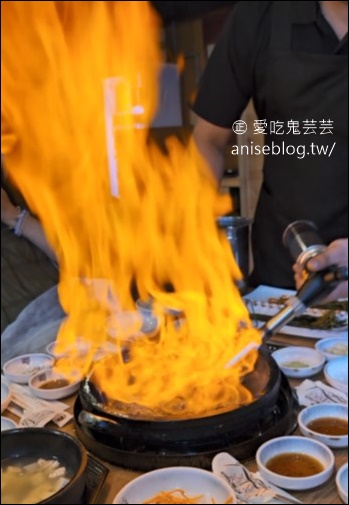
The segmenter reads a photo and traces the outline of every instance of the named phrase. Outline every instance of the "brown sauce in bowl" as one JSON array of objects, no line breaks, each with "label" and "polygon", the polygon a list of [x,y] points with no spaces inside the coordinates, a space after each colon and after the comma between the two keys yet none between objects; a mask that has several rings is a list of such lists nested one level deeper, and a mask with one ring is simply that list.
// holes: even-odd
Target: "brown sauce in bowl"
[{"label": "brown sauce in bowl", "polygon": [[335,436],[339,436],[348,435],[348,420],[339,418],[331,417],[326,417],[322,418],[316,419],[307,424],[307,428],[315,432],[322,434]]},{"label": "brown sauce in bowl", "polygon": [[271,471],[277,474],[294,478],[312,476],[321,472],[324,470],[322,463],[312,456],[300,453],[294,453],[284,453],[273,457],[267,462],[266,467]]},{"label": "brown sauce in bowl", "polygon": [[42,389],[49,390],[58,389],[66,387],[70,385],[70,382],[66,379],[52,379],[54,380],[50,380],[40,385],[39,388]]}]

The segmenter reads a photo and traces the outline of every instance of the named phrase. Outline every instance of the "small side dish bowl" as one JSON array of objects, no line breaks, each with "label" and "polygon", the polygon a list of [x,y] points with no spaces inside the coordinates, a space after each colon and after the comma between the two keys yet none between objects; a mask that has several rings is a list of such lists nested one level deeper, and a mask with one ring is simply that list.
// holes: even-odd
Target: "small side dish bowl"
[{"label": "small side dish bowl", "polygon": [[6,431],[8,430],[17,428],[17,424],[12,420],[4,416],[1,416],[1,431]]},{"label": "small side dish bowl", "polygon": [[301,411],[298,416],[298,423],[301,433],[305,436],[319,441],[330,447],[337,448],[343,448],[348,446],[348,406],[340,404],[318,404],[306,408]]},{"label": "small side dish bowl", "polygon": [[46,352],[50,355],[57,359],[67,356],[72,355],[82,356],[88,353],[89,349],[88,343],[78,340],[76,344],[72,344],[62,350],[58,350],[59,348],[56,341],[52,342],[46,346]]},{"label": "small side dish bowl", "polygon": [[28,354],[19,356],[12,359],[5,363],[3,367],[3,371],[6,378],[13,382],[21,384],[27,384],[31,376],[44,369],[52,367],[54,363],[54,358],[46,354],[36,353],[38,354]]},{"label": "small side dish bowl", "polygon": [[317,341],[315,345],[315,349],[322,353],[325,357],[327,361],[343,356],[348,356],[348,337],[330,337]]},{"label": "small side dish bowl", "polygon": [[348,503],[348,463],[345,464],[339,469],[336,476],[336,484],[338,492],[343,502],[346,504]]},{"label": "small side dish bowl", "polygon": [[[189,467],[169,467],[149,472],[135,479],[125,486],[116,496],[113,501],[113,504],[117,504],[130,503],[134,504],[151,503],[170,503],[163,501],[162,496],[167,495],[177,496],[182,498],[186,497],[197,500],[189,502],[201,504],[224,503],[236,503],[235,495],[231,487],[224,481],[209,471],[197,468]],[[156,495],[157,501],[152,500]]]},{"label": "small side dish bowl", "polygon": [[48,369],[39,372],[30,378],[29,383],[30,390],[38,397],[47,400],[58,400],[70,396],[78,390],[82,377],[80,376],[75,378],[67,377],[52,369]]},{"label": "small side dish bowl", "polygon": [[135,303],[136,309],[142,314],[148,315],[152,314],[153,308],[153,302],[152,298],[147,298],[149,299],[145,300],[139,298]]},{"label": "small side dish bowl", "polygon": [[[22,428],[1,432],[2,503],[18,503],[22,502],[31,503],[58,504],[77,504],[82,503],[81,499],[85,488],[86,480],[87,453],[82,444],[72,436],[60,431],[46,428]],[[17,466],[22,470],[19,477],[18,470]],[[15,479],[16,485],[12,486]]]},{"label": "small side dish bowl", "polygon": [[330,385],[339,390],[343,392],[348,393],[348,357],[339,357],[328,362],[324,369],[324,374],[327,381]]},{"label": "small side dish bowl", "polygon": [[4,382],[6,381],[1,380],[1,412],[2,414],[4,410],[5,411],[9,404],[11,399],[11,394],[10,387]]},{"label": "small side dish bowl", "polygon": [[143,323],[143,317],[141,313],[136,311],[125,311],[121,312],[117,312],[113,313],[108,317],[107,322],[107,332],[110,337],[117,339],[121,341],[126,340],[132,336],[137,336],[142,335],[141,330]]},{"label": "small side dish bowl", "polygon": [[286,376],[294,378],[305,378],[319,373],[322,369],[325,363],[325,358],[319,351],[306,347],[298,346],[291,346],[289,347],[282,348],[272,353],[272,355],[281,370]]},{"label": "small side dish bowl", "polygon": [[325,445],[320,442],[308,438],[293,436],[284,436],[270,440],[258,448],[256,455],[256,461],[261,476],[271,483],[281,488],[292,490],[306,490],[314,488],[322,484],[328,480],[333,473],[335,460],[332,451]]}]

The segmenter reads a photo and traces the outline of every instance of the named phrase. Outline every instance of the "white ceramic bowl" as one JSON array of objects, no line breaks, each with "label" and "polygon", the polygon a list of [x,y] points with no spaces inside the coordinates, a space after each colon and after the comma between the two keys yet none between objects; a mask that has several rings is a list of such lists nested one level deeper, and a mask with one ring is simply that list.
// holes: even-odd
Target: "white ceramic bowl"
[{"label": "white ceramic bowl", "polygon": [[322,353],[328,361],[343,356],[348,356],[348,337],[332,337],[328,338],[322,339],[316,342],[315,347],[318,351]]},{"label": "white ceramic bowl", "polygon": [[339,469],[336,476],[336,484],[338,492],[341,498],[345,504],[348,504],[348,463],[345,464]]},{"label": "white ceramic bowl", "polygon": [[[270,440],[258,448],[256,455],[256,460],[259,471],[263,478],[275,485],[282,488],[290,490],[304,490],[311,489],[320,485],[327,481],[333,472],[335,460],[332,451],[325,445],[318,441],[303,437],[289,436],[284,436]],[[304,477],[292,477],[279,474],[272,471],[267,468],[268,462],[274,457],[289,453],[302,454],[313,457],[322,464],[323,470],[313,475]]]},{"label": "white ceramic bowl", "polygon": [[143,316],[140,312],[134,311],[124,311],[122,312],[113,313],[108,319],[107,322],[107,332],[109,336],[123,340],[127,340],[131,336],[141,334],[141,330],[143,321]]},{"label": "white ceramic bowl", "polygon": [[7,408],[10,402],[11,398],[11,392],[9,386],[4,382],[6,381],[1,380],[1,414]]},{"label": "white ceramic bowl", "polygon": [[[40,501],[40,495],[46,488],[38,483],[38,479],[44,483],[50,480],[49,478],[45,481],[35,471],[35,464],[33,477],[30,481],[26,479],[25,492],[19,493],[19,501],[38,504],[76,504],[83,503],[82,496],[86,486],[86,477],[87,453],[81,442],[70,434],[57,430],[44,427],[40,428],[36,427],[30,428],[21,427],[20,429],[9,430],[1,433],[1,462],[2,474],[7,466],[25,466],[32,463],[36,463],[41,459],[50,461],[54,460],[58,461],[57,473],[63,477],[56,485],[61,488],[48,496],[44,497]],[[16,497],[8,496],[11,489],[8,485],[7,490],[3,487],[1,503],[16,503]],[[19,484],[22,488],[24,484],[19,478]],[[5,481],[2,475],[2,482],[4,486]]]},{"label": "white ceramic bowl", "polygon": [[296,378],[305,378],[319,373],[322,369],[325,363],[325,358],[319,351],[306,347],[298,346],[291,346],[289,347],[282,348],[272,353],[272,355],[279,367],[286,376]]},{"label": "white ceramic bowl", "polygon": [[344,435],[340,435],[326,434],[315,430],[309,427],[309,423],[321,419],[332,419],[334,423],[337,420],[342,420],[348,423],[348,406],[340,404],[318,404],[306,408],[301,411],[298,416],[298,423],[300,431],[304,436],[312,438],[321,442],[330,447],[337,448],[348,446],[348,434]]},{"label": "white ceramic bowl", "polygon": [[348,393],[348,357],[339,357],[328,362],[324,369],[324,374],[326,379],[329,384],[340,391]]},{"label": "white ceramic bowl", "polygon": [[145,474],[132,481],[128,484],[117,494],[112,503],[117,504],[129,503],[136,504],[142,504],[161,492],[172,491],[178,489],[183,490],[188,497],[203,496],[197,503],[207,504],[216,503],[236,503],[235,495],[231,487],[221,479],[208,471],[196,468],[188,467],[170,467],[153,471]]},{"label": "white ceramic bowl", "polygon": [[158,332],[160,325],[160,318],[156,315],[150,312],[145,311],[139,312],[132,312],[131,311],[109,316],[107,323],[107,331],[109,336],[114,339],[121,339],[121,341],[130,339],[147,337],[152,336]]},{"label": "white ceramic bowl", "polygon": [[46,346],[46,352],[50,355],[57,359],[63,357],[71,355],[76,356],[74,355],[82,356],[88,353],[89,347],[88,343],[82,341],[82,339],[78,339],[76,343],[66,347],[60,351],[58,351],[55,340]]},{"label": "white ceramic bowl", "polygon": [[2,416],[1,417],[1,431],[6,431],[8,430],[17,428],[17,424],[12,420],[6,417]]},{"label": "white ceramic bowl", "polygon": [[146,300],[138,299],[135,303],[136,309],[141,313],[147,315],[151,314],[153,310],[153,301],[150,297]]},{"label": "white ceramic bowl", "polygon": [[39,371],[53,366],[54,362],[54,358],[46,354],[42,354],[28,354],[19,356],[10,360],[4,364],[3,369],[4,374],[10,381],[22,384],[28,383],[30,377],[35,374]]},{"label": "white ceramic bowl", "polygon": [[[77,391],[79,388],[80,383],[82,379],[81,377],[68,378],[52,369],[48,369],[39,372],[31,377],[29,381],[29,386],[32,392],[38,397],[47,400],[56,400],[68,397]],[[53,387],[49,389],[43,389],[42,386],[46,383],[51,383],[53,386],[55,382],[58,387]],[[70,382],[68,384],[60,387],[58,381]]]}]

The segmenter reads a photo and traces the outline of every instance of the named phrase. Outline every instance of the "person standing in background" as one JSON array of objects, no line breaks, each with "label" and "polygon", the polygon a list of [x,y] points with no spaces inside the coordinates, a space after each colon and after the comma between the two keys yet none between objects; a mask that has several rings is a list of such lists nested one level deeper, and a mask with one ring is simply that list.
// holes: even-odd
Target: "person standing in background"
[{"label": "person standing in background", "polygon": [[250,285],[266,284],[286,288],[294,288],[292,260],[282,244],[282,232],[291,222],[301,219],[313,221],[326,244],[348,237],[348,148],[348,93],[347,58],[348,2],[334,1],[241,1],[234,10],[223,31],[207,64],[193,109],[199,117],[194,130],[194,136],[199,150],[208,163],[219,182],[224,172],[223,158],[224,150],[230,139],[232,126],[240,117],[248,102],[252,97],[259,120],[255,124],[265,135],[265,153],[262,185],[252,230],[252,245],[254,268],[249,280]]}]

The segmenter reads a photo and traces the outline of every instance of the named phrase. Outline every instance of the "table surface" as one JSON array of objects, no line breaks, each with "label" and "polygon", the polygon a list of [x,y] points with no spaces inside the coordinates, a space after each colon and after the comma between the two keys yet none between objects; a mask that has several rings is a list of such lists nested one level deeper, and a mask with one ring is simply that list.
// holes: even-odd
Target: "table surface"
[{"label": "table surface", "polygon": [[[96,503],[101,504],[111,504],[116,495],[121,489],[124,486],[133,479],[143,473],[121,468],[107,462],[100,460],[109,470],[109,473],[97,499]],[[292,495],[306,504],[339,504],[343,503],[337,491],[335,481],[335,472],[328,482],[316,489],[305,492],[292,492]],[[279,335],[272,340],[288,345],[305,345],[313,348],[315,341],[312,339],[307,339],[300,337],[288,337],[284,335]],[[345,463],[348,461],[348,454],[347,449],[333,449],[335,457],[336,471]],[[257,471],[256,463],[254,459],[240,461],[247,468],[252,471]],[[62,429],[65,431],[77,437],[73,420]],[[66,400],[70,405],[71,412],[74,404],[75,397]],[[291,379],[291,386],[297,386],[301,381]],[[314,380],[321,379],[324,377],[320,374],[310,379]],[[293,434],[299,434],[298,429]],[[95,456],[97,460],[100,459]]]},{"label": "table surface", "polygon": [[[101,504],[110,504],[118,492],[124,486],[133,479],[143,473],[121,468],[103,461],[103,464],[108,467],[109,473],[96,503]],[[292,495],[306,504],[339,504],[343,503],[338,494],[335,482],[335,472],[329,481],[316,489],[305,492],[292,492]],[[286,345],[305,345],[310,347],[314,347],[315,339],[307,339],[300,337],[290,337],[283,335],[279,335],[270,341],[281,342]],[[348,461],[348,454],[347,449],[333,449],[336,462],[336,471],[345,463]],[[241,461],[249,470],[253,471],[257,470],[255,459]],[[65,430],[76,436],[75,429],[72,422],[64,428]],[[302,381],[292,380],[291,383],[294,387]],[[323,379],[322,375],[320,375],[311,378],[312,380]],[[294,434],[299,434],[297,429]]]}]

